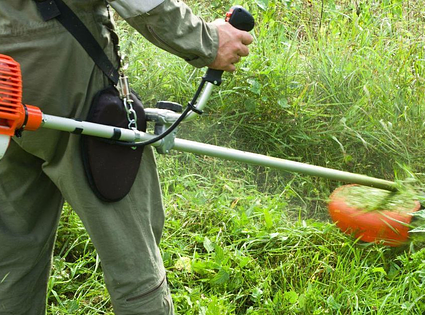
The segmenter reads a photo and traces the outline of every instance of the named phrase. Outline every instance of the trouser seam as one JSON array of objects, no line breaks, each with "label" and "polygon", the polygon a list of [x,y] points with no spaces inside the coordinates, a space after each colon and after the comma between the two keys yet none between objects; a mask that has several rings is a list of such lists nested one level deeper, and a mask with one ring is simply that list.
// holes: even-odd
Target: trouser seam
[{"label": "trouser seam", "polygon": [[148,291],[133,297],[129,298],[126,299],[126,302],[131,302],[142,298],[154,292],[160,288],[164,283],[166,279],[165,275],[158,285],[154,286],[153,288],[148,290]]}]

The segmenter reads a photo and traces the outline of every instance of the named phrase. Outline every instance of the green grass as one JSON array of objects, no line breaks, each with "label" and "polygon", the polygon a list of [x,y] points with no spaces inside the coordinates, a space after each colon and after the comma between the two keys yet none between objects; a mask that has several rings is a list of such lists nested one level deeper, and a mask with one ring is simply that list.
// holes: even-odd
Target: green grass
[{"label": "green grass", "polygon": [[[241,149],[338,169],[409,183],[418,191],[423,190],[425,163],[423,156],[425,124],[424,115],[425,76],[423,8],[425,1],[324,1],[301,1],[255,0],[238,2],[253,12],[257,22],[250,56],[243,60],[234,75],[226,74],[224,83],[214,94],[204,117],[192,124],[181,126],[179,137]],[[204,157],[174,152],[169,156],[158,156],[158,164],[163,188],[167,219],[161,246],[177,314],[423,314],[425,310],[425,250],[420,238],[403,247],[392,248],[362,243],[340,232],[328,219],[326,201],[333,189],[342,184],[324,179],[282,172]],[[103,281],[100,264],[95,251],[79,219],[67,205],[60,225],[52,275],[49,285],[48,314],[113,314]],[[133,87],[142,95],[146,105],[153,106],[157,100],[171,100],[185,104],[189,101],[204,70],[193,69],[182,61],[156,49],[119,21],[122,46],[132,63],[129,71]],[[223,0],[207,2],[188,1],[196,12],[206,17],[219,17],[232,3]]]},{"label": "green grass", "polygon": [[[321,314],[326,313],[355,314],[387,314],[400,313],[400,307],[406,307],[405,314],[420,314],[425,308],[421,286],[424,280],[421,268],[424,251],[411,257],[408,248],[396,250],[376,245],[361,244],[341,233],[330,223],[303,219],[302,215],[308,206],[308,201],[299,200],[289,185],[278,194],[261,193],[251,182],[236,176],[228,176],[226,163],[216,162],[216,166],[208,166],[205,161],[197,161],[209,176],[192,175],[181,176],[181,170],[171,167],[165,170],[168,180],[164,187],[164,195],[170,212],[163,244],[164,255],[177,310],[181,314],[282,314]],[[408,261],[413,258],[415,262],[409,266]]]},{"label": "green grass", "polygon": [[[297,195],[289,183],[278,193],[260,192],[254,182],[255,174],[251,169],[244,170],[244,179],[237,172],[229,176],[229,169],[245,167],[231,163],[194,157],[184,154],[159,157],[158,162],[163,184],[164,199],[168,217],[161,246],[176,309],[179,314],[421,314],[425,309],[423,287],[425,279],[425,251],[416,244],[395,249],[378,245],[363,244],[342,233],[330,223],[311,219],[303,219],[303,214],[310,206],[310,202]],[[95,252],[74,213],[68,207],[64,213],[68,221],[61,225],[58,252],[55,258],[49,301],[52,314],[90,314],[99,314],[111,312]],[[325,212],[325,201],[321,201],[320,210]]]}]

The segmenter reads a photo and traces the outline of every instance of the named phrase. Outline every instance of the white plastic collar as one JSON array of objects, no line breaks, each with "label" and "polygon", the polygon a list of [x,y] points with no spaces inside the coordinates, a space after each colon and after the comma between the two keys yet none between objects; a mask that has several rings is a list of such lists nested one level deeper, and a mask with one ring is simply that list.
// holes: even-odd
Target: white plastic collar
[{"label": "white plastic collar", "polygon": [[8,147],[10,140],[10,136],[2,134],[0,134],[0,159],[3,158],[4,155]]}]

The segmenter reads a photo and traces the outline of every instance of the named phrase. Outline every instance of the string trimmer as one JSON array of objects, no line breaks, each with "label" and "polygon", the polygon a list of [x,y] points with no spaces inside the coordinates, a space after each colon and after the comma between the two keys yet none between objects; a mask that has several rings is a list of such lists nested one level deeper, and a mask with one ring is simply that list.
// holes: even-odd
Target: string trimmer
[{"label": "string trimmer", "polygon": [[[395,182],[363,175],[263,155],[176,138],[176,125],[181,121],[190,121],[200,114],[205,107],[214,87],[220,85],[222,72],[209,69],[202,79],[194,97],[184,112],[184,116],[175,111],[182,105],[169,102],[160,102],[160,108],[149,108],[145,109],[147,121],[155,125],[155,135],[136,130],[116,127],[45,114],[36,106],[22,104],[22,78],[19,64],[10,57],[0,54],[0,159],[4,156],[11,138],[15,135],[19,136],[24,130],[34,131],[40,128],[45,128],[126,142],[130,145],[135,145],[143,143],[155,147],[158,153],[164,154],[172,150],[210,156],[228,160],[263,166],[285,171],[296,172],[364,186],[368,186],[390,191],[397,191],[397,186]],[[239,8],[233,13],[234,23],[239,23],[239,29],[250,30],[253,26],[252,16],[243,9]],[[390,223],[392,230],[395,224]],[[358,219],[350,218],[351,222]],[[341,217],[334,220],[341,221]]]}]

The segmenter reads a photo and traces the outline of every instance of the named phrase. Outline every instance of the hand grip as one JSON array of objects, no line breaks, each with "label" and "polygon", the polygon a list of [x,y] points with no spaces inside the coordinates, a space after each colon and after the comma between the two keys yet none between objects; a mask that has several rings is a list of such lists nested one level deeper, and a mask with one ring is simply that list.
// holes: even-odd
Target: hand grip
[{"label": "hand grip", "polygon": [[226,22],[229,22],[231,25],[240,30],[246,31],[248,32],[252,30],[255,24],[254,19],[250,12],[240,6],[233,6],[226,14]]},{"label": "hand grip", "polygon": [[[252,30],[255,24],[254,18],[249,11],[240,6],[234,6],[226,13],[226,17],[225,21],[230,23],[234,27],[240,30],[246,31],[248,32]],[[205,76],[204,75],[204,80],[218,86],[222,83],[222,75],[224,71],[220,70],[208,69]]]}]

